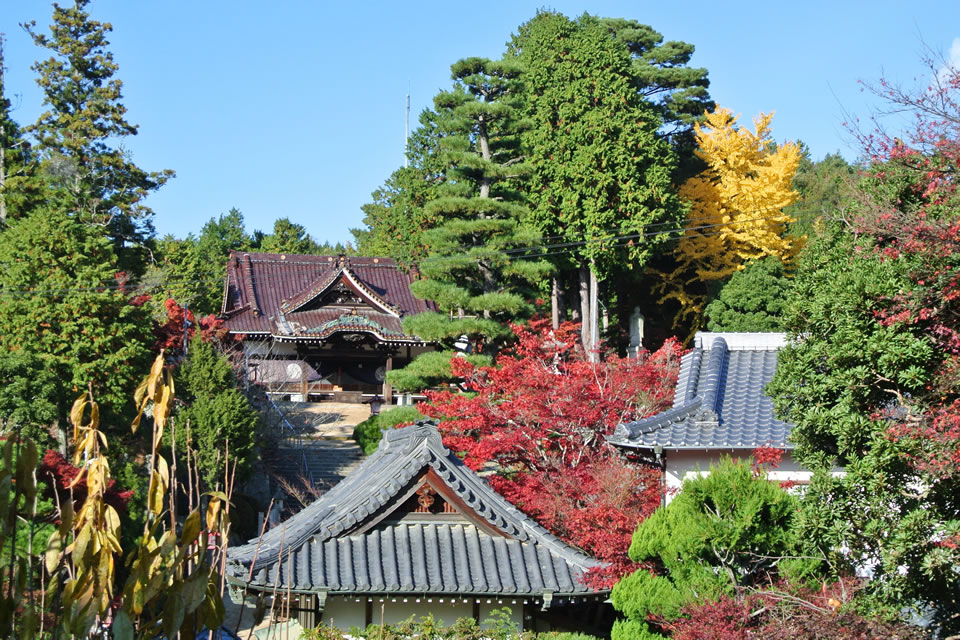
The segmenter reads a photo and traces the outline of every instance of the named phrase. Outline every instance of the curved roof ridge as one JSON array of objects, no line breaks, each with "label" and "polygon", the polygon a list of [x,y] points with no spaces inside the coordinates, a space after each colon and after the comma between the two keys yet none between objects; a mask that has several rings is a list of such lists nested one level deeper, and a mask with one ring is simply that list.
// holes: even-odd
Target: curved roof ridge
[{"label": "curved roof ridge", "polygon": [[282,551],[296,549],[312,539],[326,540],[347,532],[374,515],[400,492],[426,467],[432,467],[463,502],[491,525],[523,542],[539,543],[573,564],[587,569],[604,564],[562,541],[499,495],[471,470],[452,452],[444,446],[439,432],[432,421],[422,420],[410,426],[386,431],[377,450],[346,478],[314,502],[280,525],[274,527],[259,538],[230,550],[231,563],[253,565],[254,571],[277,561]]},{"label": "curved roof ridge", "polygon": [[727,343],[723,337],[717,337],[712,340],[709,351],[710,351],[705,370],[700,371],[700,375],[704,378],[702,396],[702,406],[701,410],[704,414],[705,421],[714,421],[718,418],[720,389],[728,352]]}]

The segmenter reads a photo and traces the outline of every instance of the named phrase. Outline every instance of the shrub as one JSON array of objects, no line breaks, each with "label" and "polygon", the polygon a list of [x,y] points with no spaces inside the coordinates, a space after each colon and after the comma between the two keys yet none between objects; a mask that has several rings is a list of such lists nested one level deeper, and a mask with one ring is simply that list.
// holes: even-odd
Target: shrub
[{"label": "shrub", "polygon": [[382,431],[402,425],[410,424],[424,417],[414,406],[400,406],[372,416],[355,427],[353,434],[353,438],[368,456],[377,450],[379,442],[382,436]]}]

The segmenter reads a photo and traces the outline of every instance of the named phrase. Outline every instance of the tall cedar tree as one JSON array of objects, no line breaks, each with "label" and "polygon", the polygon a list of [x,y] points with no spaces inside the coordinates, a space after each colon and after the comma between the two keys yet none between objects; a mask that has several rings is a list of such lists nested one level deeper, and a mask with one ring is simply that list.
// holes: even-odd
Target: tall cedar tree
[{"label": "tall cedar tree", "polygon": [[33,68],[39,75],[37,82],[44,94],[44,103],[48,108],[28,130],[36,138],[45,169],[53,188],[50,202],[85,223],[102,226],[121,257],[121,265],[125,270],[140,271],[144,257],[136,249],[153,235],[152,211],[142,203],[149,193],[159,188],[173,175],[173,171],[147,172],[135,165],[117,142],[137,133],[137,127],[125,119],[126,108],[120,103],[122,82],[114,77],[118,68],[108,48],[107,34],[113,29],[110,24],[92,20],[85,9],[90,0],[76,0],[73,7],[64,8],[55,4],[49,36],[35,31],[35,22],[25,26],[37,45],[52,52],[52,58],[35,63]]},{"label": "tall cedar tree", "polygon": [[720,108],[706,116],[705,126],[696,124],[697,156],[707,164],[707,169],[684,183],[680,190],[681,198],[690,203],[684,235],[676,243],[674,253],[677,267],[666,275],[658,288],[665,293],[661,301],[678,300],[681,308],[674,325],[687,324],[692,326],[691,335],[703,325],[703,313],[710,284],[727,279],[750,262],[772,255],[785,262],[792,261],[803,240],[790,235],[788,225],[794,221],[783,209],[795,201],[798,195],[791,184],[800,160],[800,147],[792,142],[775,146],[770,137],[771,114],[759,116],[755,121],[755,133],[736,125],[737,119],[728,109]]},{"label": "tall cedar tree", "polygon": [[452,360],[453,369],[471,394],[427,391],[428,401],[417,406],[424,415],[438,419],[446,447],[463,454],[465,464],[479,470],[492,462],[499,472],[488,479],[493,487],[560,537],[611,564],[591,577],[591,583],[607,586],[635,568],[625,554],[637,522],[654,510],[661,500],[658,471],[624,463],[605,440],[618,423],[651,415],[668,406],[679,367],[679,346],[670,340],[658,352],[629,359],[612,356],[599,363],[589,362],[578,340],[576,326],[565,322],[555,331],[548,320],[532,320],[529,327],[512,326],[517,341],[499,354],[493,367],[478,367],[459,357]]},{"label": "tall cedar tree", "polygon": [[127,412],[133,383],[145,366],[150,336],[150,321],[143,308],[132,303],[129,295],[116,284],[116,259],[109,241],[96,229],[60,212],[41,209],[25,217],[12,221],[0,238],[0,345],[3,351],[37,356],[59,381],[57,399],[57,424],[63,436],[67,431],[70,402],[91,385],[101,404],[101,411],[111,424],[121,424],[119,417]]},{"label": "tall cedar tree", "polygon": [[[908,607],[932,615],[944,635],[960,633],[960,485],[960,198],[955,182],[960,166],[960,71],[930,60],[928,87],[913,91],[884,83],[877,90],[894,112],[910,111],[916,125],[900,139],[880,131],[862,135],[866,157],[872,159],[859,184],[859,199],[821,224],[820,234],[801,260],[787,322],[795,339],[783,352],[769,391],[780,415],[796,424],[792,434],[800,461],[817,472],[803,502],[801,523],[806,541],[827,553],[842,571],[869,566],[874,576],[862,592],[864,602],[897,615]],[[846,475],[835,478],[828,473],[833,464],[845,466]]]},{"label": "tall cedar tree", "polygon": [[[586,15],[576,22],[556,13],[543,12],[520,28],[510,47],[523,69],[525,115],[532,121],[523,139],[533,171],[528,186],[531,203],[530,222],[553,243],[575,243],[572,247],[552,259],[567,281],[578,280],[584,347],[596,359],[599,282],[626,262],[642,267],[664,236],[642,237],[659,223],[677,227],[683,211],[671,182],[677,159],[670,145],[659,132],[662,122],[659,112],[637,91],[629,50],[596,19]],[[554,281],[554,323],[558,323],[559,285]]]},{"label": "tall cedar tree", "polygon": [[8,218],[20,217],[32,210],[42,202],[42,183],[37,174],[37,166],[31,146],[24,136],[20,127],[10,116],[10,103],[5,94],[4,75],[4,36],[0,33],[0,230]]},{"label": "tall cedar tree", "polygon": [[507,322],[525,319],[534,311],[530,299],[535,295],[537,284],[548,274],[550,266],[543,260],[523,259],[526,248],[539,242],[539,234],[521,224],[527,210],[520,204],[515,182],[531,170],[518,151],[518,135],[522,127],[512,102],[518,70],[513,63],[468,57],[451,66],[456,87],[435,97],[435,108],[446,117],[452,134],[444,138],[442,147],[448,166],[440,196],[425,207],[440,224],[422,235],[431,253],[420,264],[422,278],[410,286],[416,296],[434,301],[440,311],[415,315],[404,321],[405,330],[426,340],[439,342],[449,349],[445,352],[425,354],[403,369],[391,373],[391,383],[402,389],[418,389],[449,377],[448,361],[454,355],[453,344],[462,334],[486,354],[495,353],[497,347],[510,333]]}]

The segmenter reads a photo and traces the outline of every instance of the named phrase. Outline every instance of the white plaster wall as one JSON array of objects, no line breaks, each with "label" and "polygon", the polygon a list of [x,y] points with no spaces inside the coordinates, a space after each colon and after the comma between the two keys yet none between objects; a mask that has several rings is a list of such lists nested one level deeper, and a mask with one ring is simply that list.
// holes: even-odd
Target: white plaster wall
[{"label": "white plaster wall", "polygon": [[[465,598],[400,596],[396,597],[372,597],[372,623],[379,624],[381,620],[381,607],[384,622],[388,624],[400,623],[410,618],[419,619],[432,613],[435,619],[442,620],[444,625],[453,625],[458,618],[470,618],[473,614],[473,598]],[[352,626],[363,628],[365,624],[366,597],[344,597],[327,597],[322,618],[323,622],[347,631]],[[481,624],[488,618],[493,610],[504,607],[510,608],[510,619],[518,629],[522,629],[522,621],[523,609],[522,600],[514,599],[480,598],[480,620]]]},{"label": "white plaster wall", "polygon": [[[709,472],[710,464],[717,462],[727,454],[734,459],[742,459],[750,457],[750,451],[684,450],[682,451],[666,451],[666,487],[667,491],[666,502],[670,502],[680,488],[686,478],[704,474]],[[778,482],[791,481],[801,483],[808,483],[813,473],[802,468],[793,458],[791,452],[785,451],[780,466],[776,469],[768,472],[767,476],[769,480]]]},{"label": "white plaster wall", "polygon": [[343,630],[347,630],[352,627],[365,628],[365,598],[360,598],[358,602],[355,598],[341,597],[327,597],[321,620],[326,624],[332,625]]}]

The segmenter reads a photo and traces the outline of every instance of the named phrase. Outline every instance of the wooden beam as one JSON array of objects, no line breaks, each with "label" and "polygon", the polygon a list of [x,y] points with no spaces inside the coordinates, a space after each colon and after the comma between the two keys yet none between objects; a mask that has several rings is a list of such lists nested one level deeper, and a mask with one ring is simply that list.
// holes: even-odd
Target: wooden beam
[{"label": "wooden beam", "polygon": [[[384,401],[388,409],[392,404],[392,387],[385,377],[383,385],[383,391]],[[392,354],[387,356],[385,368],[387,375],[392,370],[393,360]]]}]

